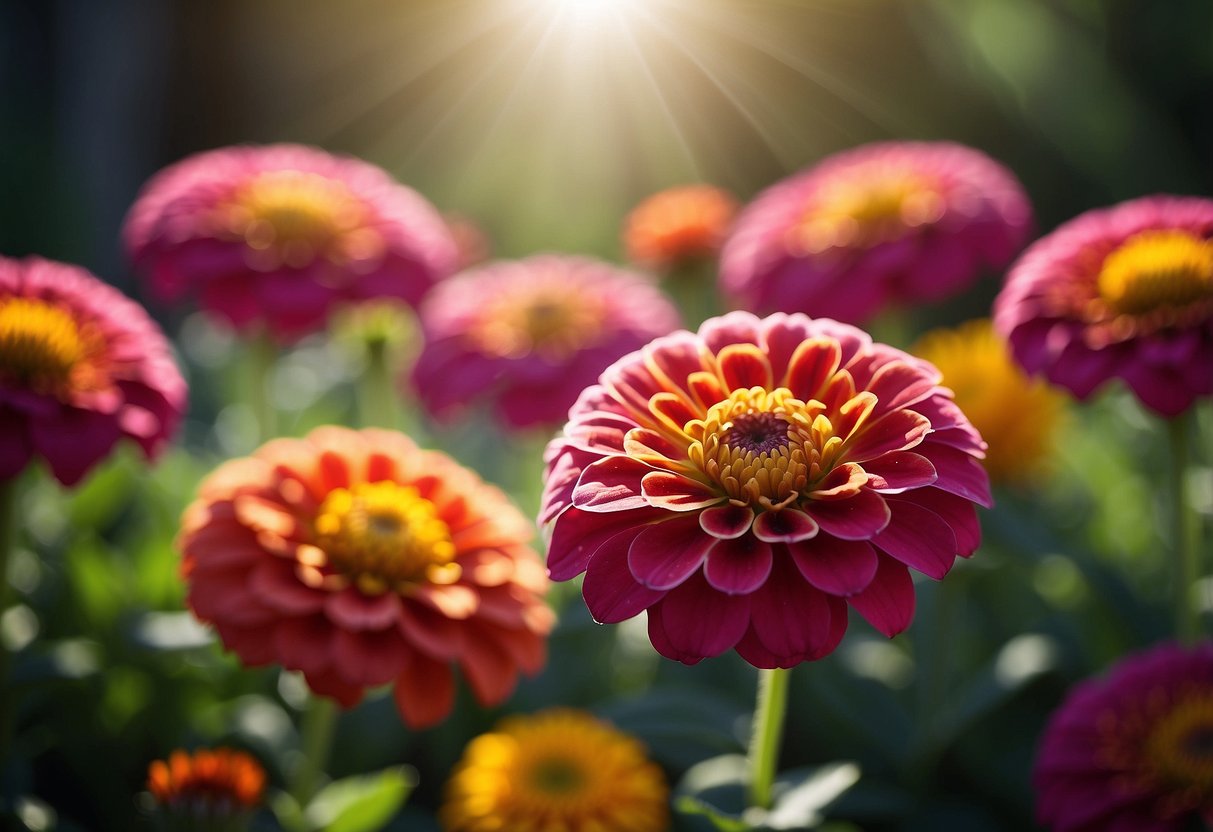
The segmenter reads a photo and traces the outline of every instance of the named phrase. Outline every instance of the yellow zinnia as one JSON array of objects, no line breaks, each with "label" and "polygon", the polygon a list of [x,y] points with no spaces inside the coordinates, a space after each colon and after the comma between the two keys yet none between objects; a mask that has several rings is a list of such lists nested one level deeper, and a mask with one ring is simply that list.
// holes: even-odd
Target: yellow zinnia
[{"label": "yellow zinnia", "polygon": [[648,760],[640,743],[587,713],[569,709],[554,709],[530,716],[505,718],[494,731],[475,738],[468,746],[447,785],[440,819],[445,832],[661,832],[668,827],[668,789],[660,768]]}]

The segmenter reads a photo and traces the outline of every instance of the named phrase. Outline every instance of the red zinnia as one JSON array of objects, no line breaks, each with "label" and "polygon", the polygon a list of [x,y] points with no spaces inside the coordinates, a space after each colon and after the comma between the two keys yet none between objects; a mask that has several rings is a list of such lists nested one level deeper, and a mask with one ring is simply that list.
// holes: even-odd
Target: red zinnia
[{"label": "red zinnia", "polygon": [[452,666],[459,666],[482,705],[498,704],[512,692],[520,672],[535,673],[543,664],[552,615],[541,599],[547,583],[536,555],[527,545],[533,528],[502,494],[441,453],[420,450],[399,432],[328,427],[315,430],[305,438],[272,440],[248,458],[227,462],[201,484],[198,500],[186,511],[181,539],[189,603],[199,618],[214,625],[225,645],[252,666],[275,662],[303,672],[312,690],[352,707],[368,687],[394,682],[396,702],[407,724],[419,727],[439,722],[451,709],[455,692]]},{"label": "red zinnia", "polygon": [[724,190],[710,185],[691,185],[671,188],[652,195],[636,206],[626,219],[623,235],[628,257],[634,263],[664,271],[701,259],[715,257],[722,245],[738,208],[736,200]]},{"label": "red zinnia", "polygon": [[256,807],[262,800],[266,778],[264,768],[247,752],[225,748],[200,749],[192,753],[181,750],[174,751],[167,760],[156,760],[149,765],[147,787],[160,806],[185,808],[198,814],[230,812]]},{"label": "red zinnia", "polygon": [[156,456],[176,429],[186,402],[187,390],[160,329],[139,305],[79,267],[33,258],[20,261],[0,258],[0,482],[16,476],[36,454],[46,461],[53,475],[64,485],[74,485],[125,436],[135,440],[150,459]]},{"label": "red zinnia", "polygon": [[426,344],[414,368],[413,381],[422,402],[430,413],[439,418],[451,416],[476,397],[490,399],[508,425],[517,428],[558,425],[580,392],[614,359],[679,326],[677,311],[659,290],[639,275],[588,258],[560,255],[538,255],[523,260],[494,262],[462,274],[439,285],[423,305],[421,315]]},{"label": "red zinnia", "polygon": [[917,304],[947,298],[971,285],[985,265],[994,269],[1008,262],[1025,241],[1031,225],[1031,207],[1020,184],[1009,170],[975,149],[954,143],[888,142],[863,146],[831,156],[810,170],[795,175],[764,191],[742,212],[722,253],[721,286],[737,305],[757,312],[796,311],[861,323],[891,304]]},{"label": "red zinnia", "polygon": [[1178,832],[1192,828],[1194,819],[1213,823],[1213,644],[1206,642],[1190,649],[1167,643],[1121,660],[1106,677],[1084,682],[1075,688],[1051,719],[1042,739],[1033,774],[1039,821],[1057,832]]},{"label": "red zinnia", "polygon": [[847,627],[847,603],[888,636],[905,629],[913,615],[914,593],[908,567],[942,579],[958,556],[969,556],[979,545],[980,529],[972,502],[991,505],[987,477],[979,461],[984,445],[930,364],[872,340],[858,329],[829,320],[779,314],[762,319],[740,311],[705,322],[696,335],[685,331],[662,338],[614,363],[572,408],[564,434],[549,445],[542,522],[553,522],[548,560],[550,577],[565,581],[584,571],[583,597],[597,621],[616,622],[647,610],[650,640],[661,654],[690,664],[733,648],[756,667],[786,667],[831,653]]},{"label": "red zinnia", "polygon": [[431,285],[455,269],[459,253],[442,217],[424,198],[369,163],[301,145],[234,146],[197,154],[163,170],[150,181],[128,215],[124,232],[126,247],[135,265],[149,277],[154,292],[169,301],[191,292],[199,296],[203,308],[241,331],[261,325],[285,342],[323,328],[335,303],[378,297],[399,298],[416,305]]},{"label": "red zinnia", "polygon": [[1196,398],[1213,394],[1213,200],[1155,195],[1079,215],[1033,245],[1013,267],[995,305],[994,323],[1010,344],[1017,361],[1030,373],[1041,373],[1083,400],[1112,378],[1122,378],[1146,407],[1169,418],[1186,411]]}]

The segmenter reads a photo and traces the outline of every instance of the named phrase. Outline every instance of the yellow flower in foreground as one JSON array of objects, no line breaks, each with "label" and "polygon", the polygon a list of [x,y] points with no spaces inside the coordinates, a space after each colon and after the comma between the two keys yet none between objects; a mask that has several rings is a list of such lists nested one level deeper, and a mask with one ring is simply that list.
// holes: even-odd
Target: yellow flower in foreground
[{"label": "yellow flower in foreground", "polygon": [[934,364],[943,375],[943,385],[954,390],[956,403],[978,430],[989,445],[984,463],[992,479],[1001,482],[1022,482],[1040,473],[1051,452],[1056,432],[1064,414],[1065,396],[1043,381],[1030,378],[1012,361],[1006,343],[993,329],[990,320],[982,319],[968,322],[952,329],[935,329],[921,338],[911,351]]},{"label": "yellow flower in foreground", "polygon": [[477,737],[468,746],[448,783],[440,817],[445,832],[662,832],[668,827],[668,790],[661,769],[648,760],[640,743],[587,713],[569,709],[554,709],[531,716],[505,718],[494,731]]}]

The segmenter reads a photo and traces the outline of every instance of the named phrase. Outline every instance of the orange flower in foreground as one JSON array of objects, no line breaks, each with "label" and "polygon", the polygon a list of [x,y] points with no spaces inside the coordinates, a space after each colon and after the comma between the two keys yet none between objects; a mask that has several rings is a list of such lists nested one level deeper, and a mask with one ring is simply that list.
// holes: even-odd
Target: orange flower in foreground
[{"label": "orange flower in foreground", "polygon": [[225,748],[201,749],[191,754],[183,750],[175,750],[167,760],[156,760],[149,765],[147,787],[161,807],[188,806],[192,808],[204,808],[218,812],[228,812],[254,808],[262,801],[266,777],[264,769],[251,755],[242,751]]},{"label": "orange flower in foreground", "polygon": [[369,687],[392,683],[397,706],[407,724],[418,728],[442,721],[454,701],[454,667],[461,669],[481,705],[499,704],[513,691],[519,672],[536,673],[545,661],[545,639],[554,619],[542,598],[548,584],[537,556],[527,545],[533,527],[498,491],[441,453],[421,450],[397,432],[324,427],[302,439],[271,440],[250,457],[227,462],[201,484],[198,499],[185,513],[180,541],[189,603],[199,618],[214,625],[225,645],[251,666],[275,663],[302,672],[312,690],[351,708]]},{"label": "orange flower in foreground", "polygon": [[722,245],[739,206],[735,199],[724,190],[708,185],[692,185],[671,188],[657,193],[644,200],[630,213],[625,222],[624,241],[629,259],[636,263],[659,269],[669,269],[697,259],[715,257]]}]

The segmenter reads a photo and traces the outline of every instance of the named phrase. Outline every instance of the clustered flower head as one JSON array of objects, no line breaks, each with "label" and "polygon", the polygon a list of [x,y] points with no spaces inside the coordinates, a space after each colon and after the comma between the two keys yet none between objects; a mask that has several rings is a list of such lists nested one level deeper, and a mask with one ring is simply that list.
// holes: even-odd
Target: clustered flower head
[{"label": "clustered flower head", "polygon": [[915,603],[909,568],[939,579],[979,545],[980,530],[973,503],[990,506],[987,475],[979,462],[985,445],[930,365],[835,321],[777,314],[764,319],[739,311],[704,323],[697,334],[679,331],[615,362],[572,408],[563,435],[549,444],[542,522],[551,524],[549,575],[563,581],[585,572],[583,595],[596,620],[615,623],[647,610],[649,639],[661,654],[690,664],[733,649],[758,667],[787,667],[831,653],[846,630],[848,604],[888,636],[908,627]]},{"label": "clustered flower head", "polygon": [[514,261],[498,261],[459,275],[438,286],[422,306],[421,317],[426,344],[413,372],[412,383],[428,413],[440,419],[450,419],[472,401],[489,401],[507,425],[514,428],[558,425],[580,392],[614,359],[679,326],[678,312],[659,290],[641,276],[589,258],[550,254]]},{"label": "clustered flower head", "polygon": [[440,819],[445,832],[663,832],[669,828],[668,790],[661,770],[647,758],[641,743],[588,713],[570,709],[555,709],[528,716],[513,716],[503,720],[493,732],[479,736],[470,743],[447,784]]},{"label": "clustered flower head", "polygon": [[650,196],[637,205],[625,220],[623,236],[628,258],[635,264],[666,272],[700,260],[715,258],[723,244],[738,208],[736,200],[725,190],[709,185],[689,185],[666,189]]},{"label": "clustered flower head", "polygon": [[1205,642],[1190,648],[1168,643],[1123,659],[1104,677],[1087,681],[1075,688],[1049,721],[1038,751],[1033,777],[1039,821],[1055,832],[1181,832],[1192,827],[1195,820],[1213,821],[1213,644]]},{"label": "clustered flower head", "polygon": [[1024,243],[1031,226],[1031,207],[1020,184],[1009,170],[975,149],[948,142],[883,142],[844,151],[765,190],[742,212],[722,253],[721,288],[737,306],[760,313],[794,310],[860,324],[892,304],[915,305],[947,298],[970,286],[984,267],[997,268],[1008,262]]},{"label": "clustered flower head", "polygon": [[1032,373],[1040,373],[1083,400],[1114,377],[1122,379],[1146,407],[1169,418],[1187,410],[1196,398],[1213,395],[1213,201],[1204,198],[1153,196],[1086,213],[1064,224],[1029,248],[1013,267],[995,305],[995,325],[1008,340],[1018,362]]},{"label": "clustered flower head", "polygon": [[146,186],[127,217],[123,234],[128,254],[158,296],[170,301],[194,294],[207,312],[242,331],[264,328],[283,342],[324,328],[333,307],[341,303],[379,297],[400,298],[415,306],[430,287],[455,269],[459,254],[443,218],[424,198],[369,163],[302,145],[235,146],[197,154],[161,171]]},{"label": "clustered flower head", "polygon": [[216,820],[237,816],[259,806],[262,801],[266,779],[265,771],[258,761],[247,752],[226,748],[196,750],[195,753],[177,749],[165,760],[154,760],[148,768],[147,788],[161,809],[170,813],[179,812],[193,820]]},{"label": "clustered flower head", "polygon": [[528,546],[532,526],[499,492],[441,453],[420,450],[399,432],[326,427],[301,438],[270,441],[251,456],[225,463],[201,484],[197,501],[186,510],[180,541],[190,606],[248,666],[275,663],[302,672],[312,690],[350,707],[358,702],[367,688],[391,683],[403,719],[414,728],[438,723],[453,707],[456,666],[482,705],[498,704],[512,692],[520,672],[536,673],[545,661],[545,638],[554,620],[542,599],[547,583],[537,556]]},{"label": "clustered flower head", "polygon": [[35,457],[44,460],[57,480],[73,486],[124,437],[132,438],[150,459],[156,457],[177,428],[186,404],[187,390],[162,332],[139,305],[79,267],[34,258],[15,260],[0,257],[0,482],[13,478]]},{"label": "clustered flower head", "polygon": [[989,319],[980,319],[952,328],[931,330],[912,347],[911,352],[933,364],[942,374],[942,384],[953,391],[955,401],[988,444],[984,465],[994,482],[1025,483],[1044,472],[1053,455],[1055,440],[1065,414],[1065,400],[1062,393],[1041,380],[1029,378],[1012,359],[1005,341],[994,330]]}]

